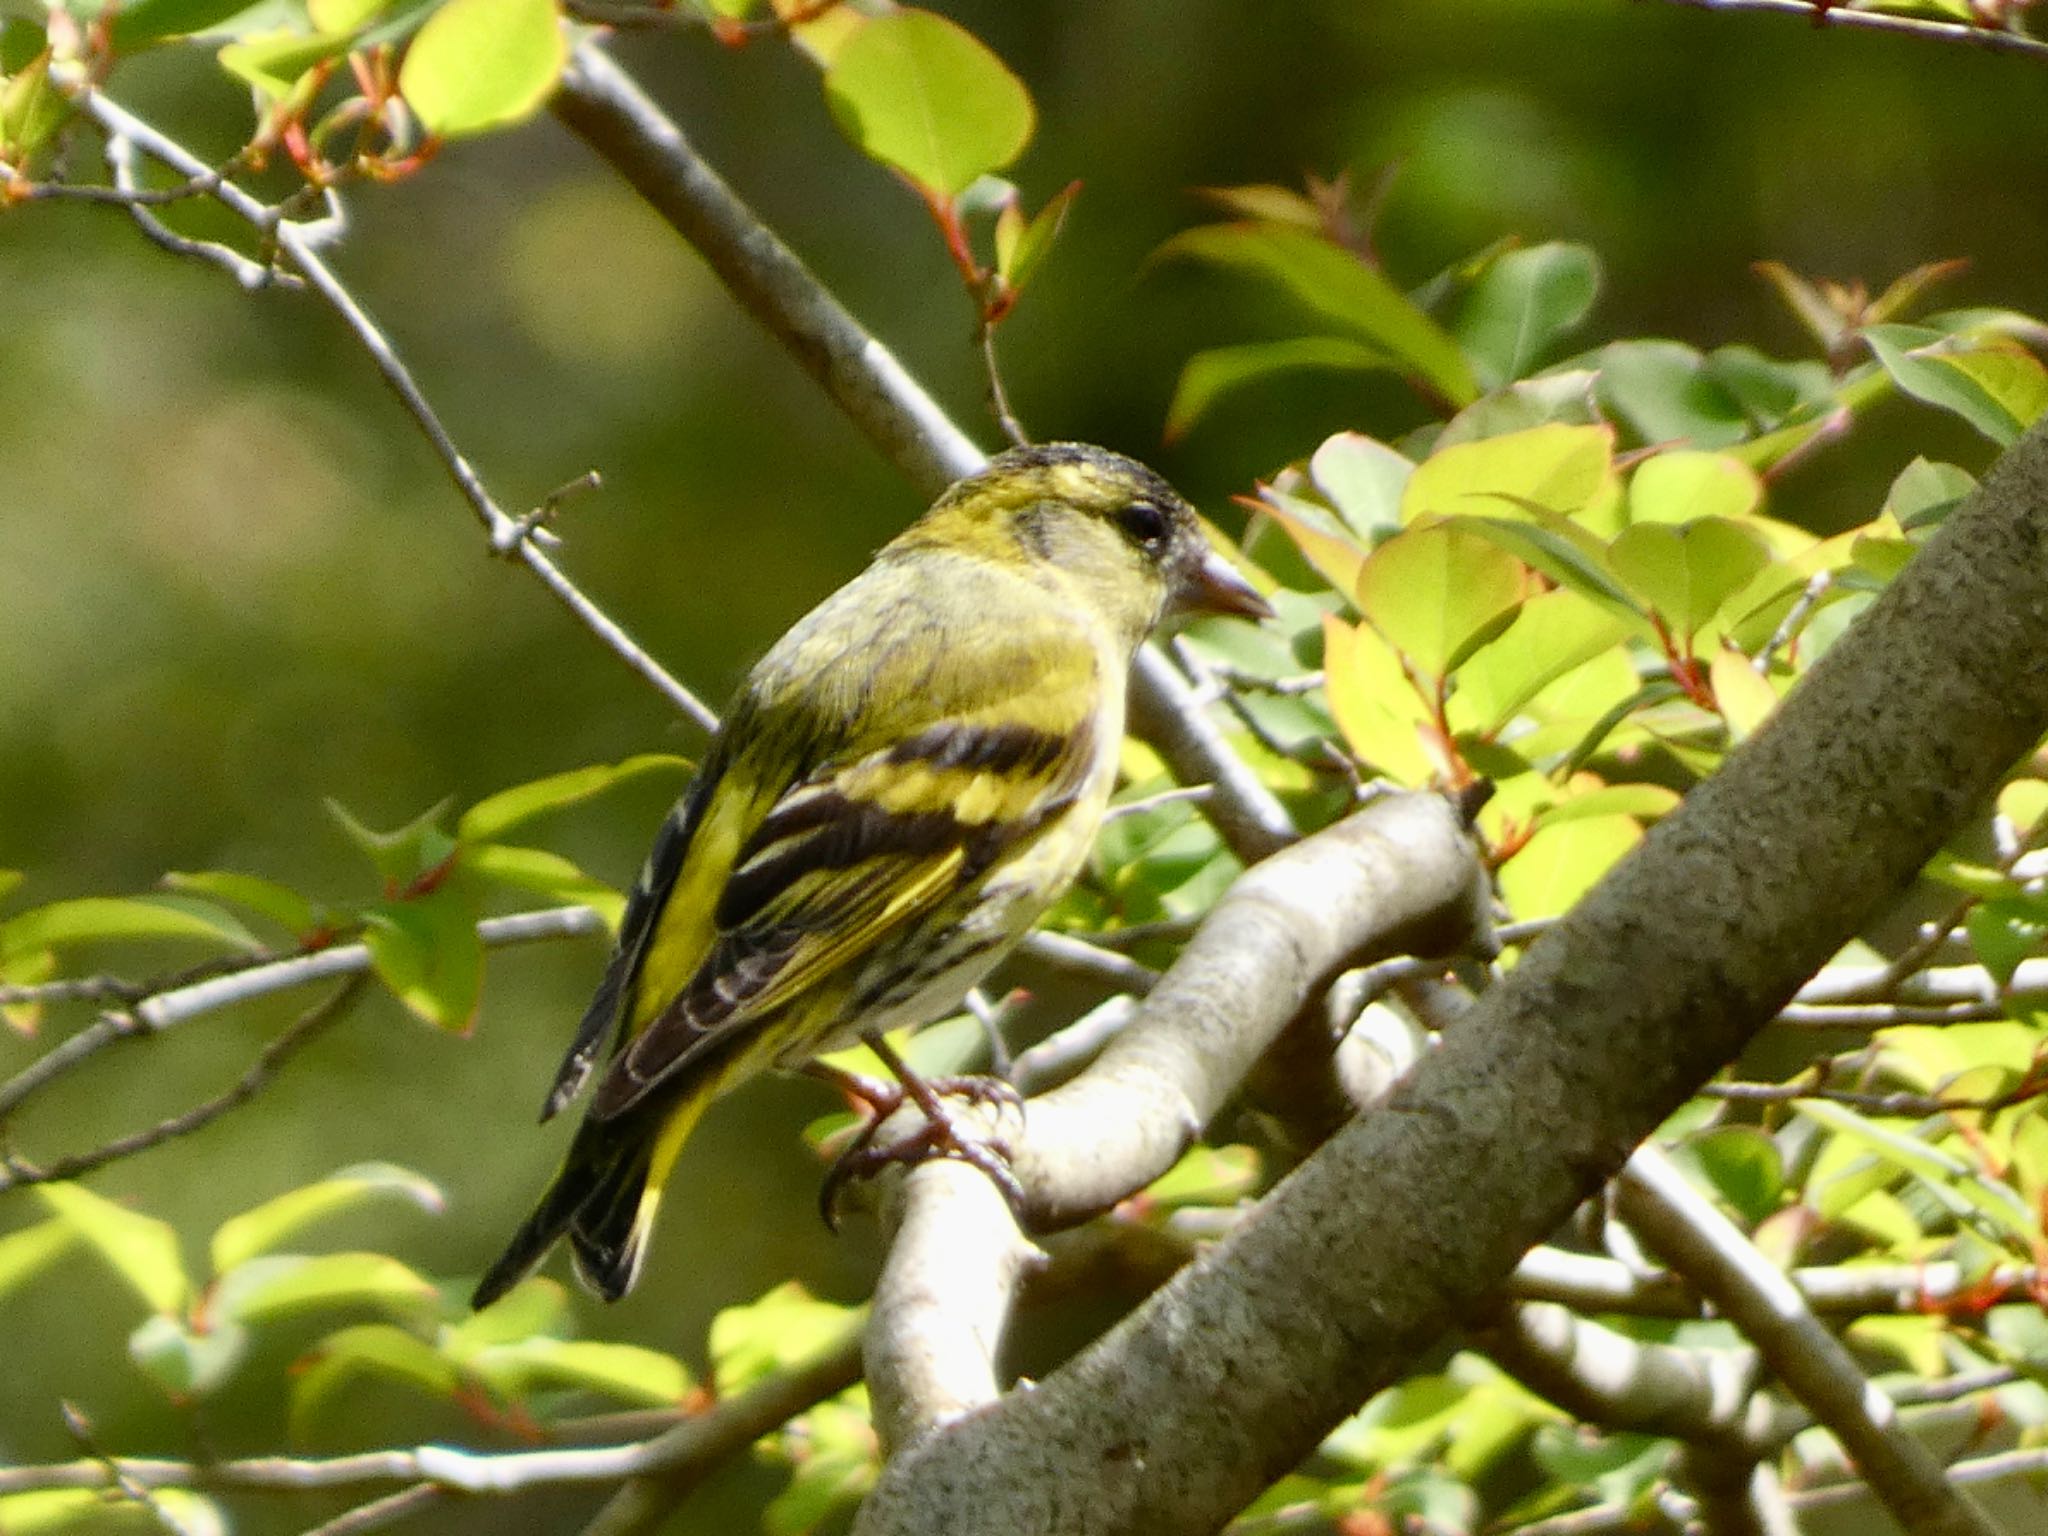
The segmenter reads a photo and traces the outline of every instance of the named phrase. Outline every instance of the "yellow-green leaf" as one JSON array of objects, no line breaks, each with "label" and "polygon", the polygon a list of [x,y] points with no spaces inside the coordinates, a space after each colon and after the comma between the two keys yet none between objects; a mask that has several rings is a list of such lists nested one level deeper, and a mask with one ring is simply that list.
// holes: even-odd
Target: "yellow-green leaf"
[{"label": "yellow-green leaf", "polygon": [[567,42],[554,0],[449,0],[424,23],[408,47],[399,74],[400,92],[423,126],[434,135],[450,137],[479,133],[517,123],[537,113],[551,95],[567,60]]},{"label": "yellow-green leaf", "polygon": [[687,772],[691,765],[688,759],[668,754],[649,754],[632,756],[616,764],[598,764],[559,773],[500,791],[472,804],[458,820],[456,836],[464,842],[498,841],[510,830],[537,817],[564,809],[652,773]]},{"label": "yellow-green leaf", "polygon": [[1409,478],[1402,501],[1402,520],[1408,524],[1424,518],[1464,515],[1511,517],[1532,507],[1567,516],[1591,506],[1612,475],[1613,432],[1607,427],[1551,423],[1497,437],[1453,445],[1426,458]]},{"label": "yellow-green leaf", "polygon": [[1438,523],[1407,528],[1378,547],[1360,569],[1355,592],[1360,610],[1384,638],[1429,677],[1441,679],[1449,674],[1470,647],[1515,606],[1524,589],[1525,567],[1511,555],[1472,530],[1453,524]]},{"label": "yellow-green leaf", "polygon": [[44,1202],[75,1229],[154,1311],[175,1313],[185,1300],[189,1288],[175,1231],[168,1223],[126,1209],[74,1183],[62,1182],[35,1186]]},{"label": "yellow-green leaf", "polygon": [[1681,527],[1658,523],[1638,523],[1623,531],[1610,547],[1611,568],[1631,590],[1659,614],[1677,637],[1688,639],[1719,612],[1722,605],[1770,564],[1770,553],[1757,534],[1739,524],[1718,518],[1705,518]]},{"label": "yellow-green leaf", "polygon": [[209,1250],[216,1276],[278,1246],[314,1222],[380,1198],[397,1198],[429,1213],[439,1213],[445,1204],[439,1188],[419,1174],[394,1164],[377,1162],[345,1167],[327,1178],[284,1193],[226,1220],[214,1232]]},{"label": "yellow-green leaf", "polygon": [[1640,465],[1629,482],[1629,514],[1632,521],[1683,524],[1705,517],[1742,518],[1756,511],[1763,498],[1763,483],[1755,471],[1741,461],[1724,454],[1685,450],[1660,453]]},{"label": "yellow-green leaf", "polygon": [[1026,88],[996,55],[964,28],[931,12],[907,9],[871,19],[841,44],[823,79],[829,108],[844,133],[860,150],[939,196],[954,197],[981,176],[1008,166],[1024,149],[1035,127],[1035,111]]}]

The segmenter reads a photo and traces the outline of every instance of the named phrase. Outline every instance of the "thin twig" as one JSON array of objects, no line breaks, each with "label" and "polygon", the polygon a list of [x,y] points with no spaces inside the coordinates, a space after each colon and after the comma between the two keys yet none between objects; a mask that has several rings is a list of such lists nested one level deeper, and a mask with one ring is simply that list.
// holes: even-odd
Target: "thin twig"
[{"label": "thin twig", "polygon": [[0,1193],[16,1187],[67,1180],[197,1131],[248,1100],[261,1090],[291,1056],[343,1016],[362,991],[367,978],[359,972],[329,997],[305,1012],[267,1045],[238,1081],[226,1091],[156,1125],[124,1135],[90,1151],[72,1155],[35,1167],[8,1155],[0,1165]]},{"label": "thin twig", "polygon": [[2038,61],[2048,61],[2048,44],[2019,32],[1978,25],[1849,8],[1839,0],[1818,3],[1814,0],[1669,0],[1674,4],[1703,11],[1765,13],[1800,17],[1817,28],[1834,27],[1875,31],[2022,55]]},{"label": "thin twig", "polygon": [[1870,1093],[1826,1086],[1827,1063],[1817,1063],[1796,1078],[1782,1083],[1740,1082],[1709,1083],[1701,1088],[1702,1096],[1741,1103],[1790,1103],[1802,1100],[1826,1100],[1867,1114],[1906,1117],[1927,1117],[1967,1112],[1992,1113],[2048,1094],[2048,1080],[2024,1080],[2003,1094],[1976,1098],[1946,1099],[1941,1096],[1909,1092]]},{"label": "thin twig", "polygon": [[[246,292],[257,292],[269,287],[297,288],[304,285],[298,277],[246,256],[221,243],[193,239],[174,232],[151,212],[138,179],[134,144],[126,135],[112,133],[106,145],[106,156],[114,175],[116,194],[138,228],[153,243],[172,254],[201,261],[221,268]],[[216,176],[205,191],[217,196],[224,181]],[[206,173],[189,178],[187,187],[207,181]]]},{"label": "thin twig", "polygon": [[984,315],[978,326],[979,347],[989,387],[990,408],[998,426],[1013,446],[1026,446],[1032,441],[1011,408],[995,351],[995,324]]},{"label": "thin twig", "polygon": [[419,1483],[357,1506],[332,1519],[303,1532],[301,1536],[358,1536],[396,1524],[438,1504],[447,1497],[447,1490],[433,1483]]},{"label": "thin twig", "polygon": [[[167,1029],[182,1022],[266,995],[370,969],[370,951],[363,944],[348,944],[283,959],[260,957],[246,967],[145,997],[127,1011],[107,1014],[37,1059],[0,1086],[0,1123],[4,1121],[28,1098],[116,1040]],[[493,947],[605,932],[603,919],[589,906],[566,906],[484,919],[476,929],[483,944]]]},{"label": "thin twig", "polygon": [[[417,425],[497,546],[500,538],[513,538],[518,556],[573,614],[617,655],[679,710],[707,729],[716,729],[717,715],[641,648],[554,564],[532,539],[517,537],[518,522],[498,507],[386,336],[320,258],[315,247],[321,241],[227,180],[211,185],[209,195],[271,239],[358,340],[383,379]],[[81,93],[80,103],[110,135],[110,144],[129,143],[188,178],[205,178],[210,170],[187,150],[97,91]]]},{"label": "thin twig", "polygon": [[147,1511],[161,1528],[175,1536],[193,1536],[184,1524],[169,1512],[148,1487],[129,1477],[117,1462],[99,1446],[90,1418],[69,1400],[61,1400],[60,1411],[68,1433],[95,1466],[103,1470],[107,1486],[129,1502]]}]

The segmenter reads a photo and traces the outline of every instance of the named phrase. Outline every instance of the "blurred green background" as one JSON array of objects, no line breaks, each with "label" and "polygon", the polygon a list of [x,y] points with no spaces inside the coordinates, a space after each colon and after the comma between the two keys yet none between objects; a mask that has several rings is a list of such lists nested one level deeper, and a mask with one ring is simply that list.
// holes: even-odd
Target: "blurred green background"
[{"label": "blurred green background", "polygon": [[[1279,312],[1203,272],[1144,264],[1160,239],[1204,215],[1192,187],[1399,168],[1377,236],[1392,273],[1410,283],[1501,235],[1585,240],[1607,265],[1589,341],[1639,334],[1803,352],[1804,340],[1748,266],[1762,257],[1876,286],[1922,260],[1971,258],[1942,300],[2048,310],[2048,185],[2040,175],[2043,72],[1976,52],[1608,0],[1248,4],[1214,0],[966,0],[940,6],[1001,52],[1038,99],[1040,136],[1015,173],[1032,207],[1075,177],[1085,186],[1058,250],[1002,338],[1013,401],[1036,435],[1089,438],[1148,457],[1211,510],[1341,426],[1391,434],[1420,415],[1394,386],[1312,376],[1237,397],[1171,449],[1159,429],[1180,361],[1200,346],[1290,333]],[[490,559],[472,518],[354,344],[311,298],[240,294],[218,271],[170,259],[105,210],[33,205],[0,217],[0,865],[29,872],[17,902],[146,889],[166,869],[243,868],[333,897],[371,895],[368,871],[319,809],[330,794],[375,826],[561,769],[651,749],[695,753],[701,741],[516,568]],[[563,513],[567,568],[672,669],[717,701],[770,639],[919,509],[915,496],[727,301],[694,256],[547,117],[514,134],[452,149],[412,182],[357,192],[339,270],[399,344],[502,503],[518,508],[593,466],[607,484]],[[538,1191],[569,1128],[534,1129],[533,1111],[602,960],[592,940],[494,956],[475,1035],[443,1037],[374,999],[248,1108],[190,1140],[105,1171],[92,1187],[178,1224],[196,1266],[213,1225],[239,1208],[349,1162],[381,1157],[419,1169],[448,1192],[443,1216],[374,1217],[338,1234],[449,1278],[474,1275]],[[984,422],[966,303],[915,200],[838,139],[809,66],[774,44],[731,53],[689,34],[625,41],[618,51],[761,212],[965,422]],[[756,1084],[708,1117],[668,1205],[647,1283],[609,1315],[585,1301],[585,1331],[650,1342],[698,1362],[710,1314],[794,1274],[829,1297],[862,1296],[877,1256],[864,1223],[835,1240],[813,1215],[818,1170],[797,1131],[832,1104],[811,1084]],[[274,1448],[285,1364],[306,1339],[279,1338],[200,1425],[168,1410],[123,1352],[140,1304],[78,1255],[0,1307],[0,1460],[71,1455],[55,1400],[76,1399],[123,1451]],[[18,1142],[31,1157],[92,1145],[226,1086],[290,1011],[253,1008],[102,1059],[23,1118]],[[241,142],[247,108],[208,61],[162,53],[129,64],[111,88],[212,159]],[[1778,513],[1824,528],[1867,517],[1892,469],[1882,426],[1779,485]],[[647,782],[549,824],[546,841],[615,883],[630,880],[669,791]],[[462,1425],[370,1392],[321,1448],[463,1432]],[[717,1529],[773,1480],[744,1468],[677,1529]],[[1976,469],[1986,453],[1959,428],[1926,416],[1915,439]],[[578,1496],[521,1503],[515,1529],[557,1529],[590,1505]],[[34,1195],[0,1196],[0,1231],[40,1214]],[[0,1074],[49,1043],[0,1036]],[[244,1529],[309,1523],[280,1500]]]}]

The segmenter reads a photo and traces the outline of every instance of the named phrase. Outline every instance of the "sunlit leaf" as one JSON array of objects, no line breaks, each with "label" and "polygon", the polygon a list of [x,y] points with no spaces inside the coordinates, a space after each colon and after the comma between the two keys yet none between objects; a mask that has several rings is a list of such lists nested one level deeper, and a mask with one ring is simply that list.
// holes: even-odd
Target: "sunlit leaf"
[{"label": "sunlit leaf", "polygon": [[1269,487],[1261,487],[1258,505],[1260,512],[1280,526],[1311,565],[1336,592],[1348,596],[1353,592],[1366,552],[1355,536],[1321,507],[1302,498],[1290,496]]},{"label": "sunlit leaf", "polygon": [[445,1205],[438,1187],[420,1175],[394,1164],[377,1162],[352,1165],[314,1183],[287,1192],[228,1219],[213,1234],[209,1251],[214,1272],[218,1276],[259,1254],[276,1248],[318,1221],[381,1200],[396,1199],[434,1215]]},{"label": "sunlit leaf", "polygon": [[1309,470],[1313,483],[1353,532],[1370,541],[1400,526],[1401,495],[1416,465],[1388,445],[1361,433],[1340,432],[1326,439],[1311,456]]},{"label": "sunlit leaf", "polygon": [[137,897],[81,897],[26,910],[0,923],[0,955],[22,954],[104,941],[170,938],[213,941],[249,952],[263,947],[234,916],[210,902],[182,896],[153,895]]},{"label": "sunlit leaf", "polygon": [[548,850],[495,843],[466,845],[461,856],[461,869],[467,874],[562,901],[588,904],[596,910],[610,928],[616,930],[624,910],[624,897],[612,887],[589,875],[567,859]]},{"label": "sunlit leaf", "polygon": [[0,81],[0,149],[19,161],[40,147],[74,110],[68,96],[49,82],[50,52],[47,48],[16,73]]},{"label": "sunlit leaf", "polygon": [[1052,197],[1038,213],[1026,219],[1015,200],[1006,205],[996,225],[997,272],[1013,292],[1023,290],[1051,250],[1082,183],[1072,182]]},{"label": "sunlit leaf", "polygon": [[1203,226],[1181,232],[1159,247],[1159,258],[1185,257],[1256,276],[1276,284],[1310,309],[1398,359],[1402,367],[1457,406],[1468,402],[1480,392],[1469,365],[1453,340],[1379,272],[1343,248],[1304,229],[1266,222]]},{"label": "sunlit leaf", "polygon": [[105,1487],[50,1488],[0,1496],[0,1531],[9,1536],[161,1536],[170,1520],[181,1536],[228,1536],[231,1527],[218,1506],[210,1499],[186,1489],[161,1488],[151,1491],[157,1509],[111,1495]]},{"label": "sunlit leaf", "polygon": [[1907,394],[1958,415],[2001,447],[2008,447],[2048,406],[2048,372],[2023,348],[1999,346],[1958,349],[1956,343],[1939,331],[1917,326],[1883,325],[1867,327],[1861,333],[1887,372]]},{"label": "sunlit leaf", "polygon": [[210,1309],[215,1315],[248,1323],[309,1311],[340,1307],[371,1307],[405,1317],[430,1316],[439,1309],[439,1293],[433,1285],[401,1262],[387,1255],[365,1251],[317,1255],[273,1254],[249,1258],[219,1277]]},{"label": "sunlit leaf", "polygon": [[565,1340],[544,1336],[530,1336],[522,1340],[482,1348],[469,1357],[468,1366],[504,1397],[516,1399],[551,1388],[578,1388],[630,1403],[653,1407],[677,1405],[690,1389],[690,1374],[676,1358],[651,1349],[628,1344]]},{"label": "sunlit leaf", "polygon": [[1360,569],[1356,591],[1360,610],[1386,640],[1431,678],[1446,677],[1472,645],[1514,607],[1524,591],[1525,569],[1518,560],[1473,531],[1451,522],[1409,527],[1379,546]]},{"label": "sunlit leaf", "polygon": [[1705,518],[1681,527],[1651,523],[1631,525],[1613,542],[1609,560],[1616,575],[1659,614],[1677,637],[1689,638],[1718,613],[1722,605],[1769,564],[1770,554],[1752,530],[1722,518]]},{"label": "sunlit leaf", "polygon": [[260,877],[232,871],[200,871],[166,873],[161,883],[174,890],[234,904],[272,920],[295,935],[309,934],[320,922],[312,901],[283,885]]},{"label": "sunlit leaf", "polygon": [[460,816],[455,833],[462,842],[495,842],[508,832],[538,817],[564,809],[651,774],[688,772],[689,760],[668,754],[641,754],[610,765],[594,765],[557,774],[503,790],[475,803]]},{"label": "sunlit leaf", "polygon": [[1406,524],[1428,517],[1513,515],[1516,510],[1530,506],[1568,515],[1589,506],[1600,494],[1612,476],[1612,432],[1603,427],[1551,424],[1501,437],[1451,446],[1431,455],[1415,468],[1403,495],[1402,518]]},{"label": "sunlit leaf", "polygon": [[445,138],[479,133],[521,122],[539,111],[553,91],[567,61],[567,41],[554,0],[447,0],[420,28],[405,53],[397,78],[401,95],[428,132]]},{"label": "sunlit leaf", "polygon": [[1955,1215],[1968,1220],[1973,1214],[1983,1221],[1987,1235],[1996,1234],[2023,1252],[2031,1252],[2039,1230],[2024,1200],[2010,1186],[1988,1178],[1962,1160],[1903,1131],[1892,1129],[1843,1105],[1827,1100],[1800,1100],[1796,1111],[1892,1166],[1917,1178],[1923,1187]]},{"label": "sunlit leaf", "polygon": [[1778,1208],[1784,1192],[1785,1172],[1783,1157],[1774,1138],[1757,1126],[1727,1125],[1708,1130],[1690,1139],[1684,1148],[1714,1189],[1752,1227]]},{"label": "sunlit leaf", "polygon": [[517,1342],[538,1335],[558,1332],[568,1318],[569,1304],[566,1290],[557,1282],[538,1275],[526,1278],[484,1310],[465,1317],[448,1328],[443,1346],[451,1359],[461,1360],[481,1349]]},{"label": "sunlit leaf", "polygon": [[259,32],[227,43],[219,50],[218,61],[227,73],[244,82],[272,103],[281,103],[292,97],[309,70],[346,52],[352,40],[349,36],[311,35],[297,30]]},{"label": "sunlit leaf", "polygon": [[131,1333],[128,1343],[130,1358],[175,1399],[202,1397],[212,1392],[236,1369],[248,1351],[248,1332],[230,1317],[217,1319],[204,1331],[193,1329],[177,1318],[159,1313],[148,1318]]},{"label": "sunlit leaf", "polygon": [[843,132],[860,150],[938,195],[955,196],[980,176],[1007,167],[1030,142],[1036,113],[1026,88],[998,57],[967,30],[929,11],[907,9],[871,19],[841,45],[823,78],[827,102]]},{"label": "sunlit leaf", "polygon": [[176,1233],[169,1223],[125,1209],[73,1182],[38,1184],[37,1192],[50,1209],[69,1223],[155,1312],[173,1313],[183,1304],[189,1289]]},{"label": "sunlit leaf", "polygon": [[767,1375],[806,1360],[854,1334],[862,1324],[859,1310],[816,1300],[798,1283],[790,1280],[774,1288],[752,1304],[724,1309],[714,1318],[709,1332],[708,1346],[720,1395],[731,1396]]},{"label": "sunlit leaf", "polygon": [[1895,478],[1885,500],[1884,510],[1903,530],[1935,526],[1976,487],[1976,479],[1959,466],[1915,457]]},{"label": "sunlit leaf", "polygon": [[1763,485],[1757,473],[1738,460],[1722,455],[1697,451],[1675,451],[1657,455],[1644,461],[1631,476],[1628,501],[1631,521],[1683,524],[1705,517],[1742,518],[1756,511],[1763,498]]},{"label": "sunlit leaf", "polygon": [[1185,1206],[1228,1205],[1255,1193],[1261,1170],[1261,1159],[1254,1148],[1240,1145],[1217,1147],[1198,1145],[1189,1149],[1174,1166],[1145,1188],[1142,1199],[1153,1209],[1169,1209]]},{"label": "sunlit leaf", "polygon": [[1611,609],[1594,604],[1576,591],[1561,589],[1538,595],[1525,603],[1511,626],[1498,638],[1478,650],[1458,671],[1454,701],[1467,718],[1452,717],[1462,727],[1468,723],[1487,733],[1495,733],[1546,686],[1619,643],[1628,627]]},{"label": "sunlit leaf", "polygon": [[1778,693],[1767,679],[1757,672],[1747,656],[1734,649],[1723,647],[1715,652],[1709,667],[1709,681],[1716,706],[1727,723],[1732,744],[1746,741],[1775,709],[1779,701]]},{"label": "sunlit leaf", "polygon": [[1453,327],[1483,387],[1494,388],[1524,377],[1589,313],[1598,291],[1600,277],[1597,257],[1585,246],[1552,242],[1531,249],[1508,251],[1487,267],[1466,296]]},{"label": "sunlit leaf", "polygon": [[1369,625],[1351,626],[1332,615],[1325,619],[1324,661],[1328,702],[1340,730],[1355,755],[1401,784],[1416,785],[1429,781],[1438,764],[1421,739],[1428,722],[1427,710],[1392,649]]},{"label": "sunlit leaf", "polygon": [[456,842],[440,825],[451,804],[446,799],[406,824],[390,832],[379,832],[369,827],[338,801],[329,797],[324,803],[327,813],[353,845],[367,856],[391,889],[403,887],[444,864],[455,850]]},{"label": "sunlit leaf", "polygon": [[1642,829],[1634,819],[1621,814],[1570,820],[1541,828],[1500,868],[1499,880],[1502,897],[1518,920],[1562,915],[1614,865],[1642,839]]},{"label": "sunlit leaf", "polygon": [[81,1233],[75,1224],[61,1217],[51,1218],[0,1236],[0,1298],[26,1283],[75,1246],[81,1239]]}]

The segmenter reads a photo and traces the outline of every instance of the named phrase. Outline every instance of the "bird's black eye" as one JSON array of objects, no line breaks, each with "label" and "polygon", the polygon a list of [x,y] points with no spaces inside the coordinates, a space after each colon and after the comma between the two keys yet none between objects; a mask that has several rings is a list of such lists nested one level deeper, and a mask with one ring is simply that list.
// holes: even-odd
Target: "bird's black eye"
[{"label": "bird's black eye", "polygon": [[1118,522],[1123,531],[1136,542],[1147,547],[1154,547],[1164,541],[1169,531],[1169,517],[1162,508],[1150,502],[1138,501],[1125,506],[1118,514]]}]

